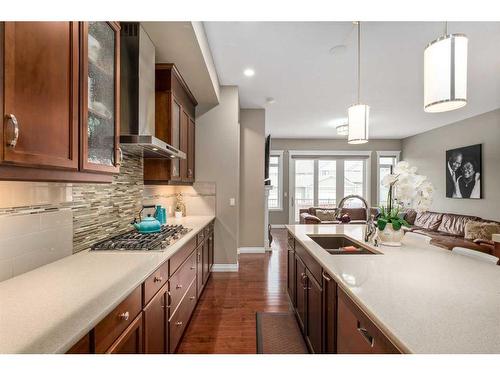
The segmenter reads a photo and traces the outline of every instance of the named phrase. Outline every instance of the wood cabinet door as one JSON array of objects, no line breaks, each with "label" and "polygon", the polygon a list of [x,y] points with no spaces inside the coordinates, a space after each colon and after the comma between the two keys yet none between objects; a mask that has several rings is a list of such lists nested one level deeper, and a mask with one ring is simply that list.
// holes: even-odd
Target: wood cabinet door
[{"label": "wood cabinet door", "polygon": [[183,109],[181,112],[181,116],[180,127],[181,125],[180,134],[180,150],[186,153],[186,159],[180,159],[180,177],[182,181],[188,181],[188,161],[187,157],[188,151],[188,138],[189,118],[187,113]]},{"label": "wood cabinet door", "polygon": [[188,127],[188,137],[187,160],[187,178],[189,182],[194,182],[195,178],[195,123],[193,119],[189,118]]},{"label": "wood cabinet door", "polygon": [[330,354],[336,353],[336,348],[337,302],[337,289],[336,282],[327,274],[323,270],[323,310],[324,314],[323,318],[324,346],[324,352]]},{"label": "wood cabinet door", "polygon": [[0,128],[2,141],[0,147],[0,162],[16,165],[72,170],[78,170],[78,109],[79,55],[78,22],[5,22],[3,33],[0,26],[0,34],[3,38],[3,62],[3,87],[3,124]]},{"label": "wood cabinet door", "polygon": [[146,354],[161,354],[167,352],[166,347],[166,291],[160,291],[144,309],[144,350]]},{"label": "wood cabinet door", "polygon": [[203,243],[198,246],[196,250],[197,262],[197,274],[196,278],[197,286],[197,294],[198,298],[200,296],[203,289],[204,284],[203,279]]},{"label": "wood cabinet door", "polygon": [[295,293],[296,289],[295,262],[295,254],[293,250],[288,250],[287,255],[287,287],[289,296],[293,306],[296,307],[296,295]]},{"label": "wood cabinet door", "polygon": [[206,238],[203,245],[203,253],[202,257],[203,267],[203,284],[206,284],[207,280],[208,280],[210,267],[209,262],[209,244],[208,237],[206,237]]},{"label": "wood cabinet door", "polygon": [[214,233],[213,230],[210,234],[209,239],[209,272],[211,271],[214,263]]},{"label": "wood cabinet door", "polygon": [[[177,149],[181,149],[181,140],[182,118],[182,108],[180,104],[172,94],[171,96],[171,108],[170,133],[171,131],[170,145]],[[178,182],[181,178],[181,171],[180,169],[181,165],[179,159],[171,159],[170,162],[170,179]]]},{"label": "wood cabinet door", "polygon": [[306,331],[308,340],[313,353],[322,353],[323,333],[323,326],[322,322],[323,318],[323,309],[322,311],[323,301],[322,288],[316,281],[310,272],[306,268],[307,284],[307,291],[306,295],[307,301],[307,318],[306,316],[307,326]]},{"label": "wood cabinet door", "polygon": [[299,257],[295,256],[295,263],[296,275],[295,279],[296,299],[296,310],[300,327],[305,334],[306,310],[306,302],[307,281],[306,268],[304,264]]},{"label": "wood cabinet door", "polygon": [[89,334],[86,334],[83,338],[78,341],[70,350],[68,350],[67,354],[90,354],[91,350],[90,345],[90,338]]},{"label": "wood cabinet door", "polygon": [[118,173],[122,157],[119,147],[120,125],[120,45],[119,24],[112,22],[83,22],[81,29],[81,49],[82,53],[81,66],[81,130],[81,170],[109,173]]},{"label": "wood cabinet door", "polygon": [[337,340],[337,352],[340,354],[394,354],[400,352],[351,299],[342,291],[338,287],[337,291],[338,297]]},{"label": "wood cabinet door", "polygon": [[143,327],[142,314],[141,313],[128,327],[111,346],[106,353],[109,354],[139,354],[143,353],[143,342],[142,337]]}]

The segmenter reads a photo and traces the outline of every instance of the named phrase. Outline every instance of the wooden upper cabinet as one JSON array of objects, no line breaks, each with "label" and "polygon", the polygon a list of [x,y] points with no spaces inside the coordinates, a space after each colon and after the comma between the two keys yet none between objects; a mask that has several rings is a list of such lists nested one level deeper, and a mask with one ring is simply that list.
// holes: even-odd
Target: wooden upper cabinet
[{"label": "wooden upper cabinet", "polygon": [[187,159],[144,159],[144,177],[145,183],[162,184],[169,184],[192,183],[194,179],[194,148],[195,144],[194,135],[196,100],[174,64],[156,64],[155,83],[155,135],[160,139],[185,153]]},{"label": "wooden upper cabinet", "polygon": [[189,117],[188,128],[188,134],[187,139],[188,137],[187,154],[187,180],[193,182],[194,182],[195,178],[195,122]]},{"label": "wooden upper cabinet", "polygon": [[78,170],[78,128],[79,36],[78,22],[5,22],[0,28],[0,34],[3,44],[0,54],[0,65],[3,59],[3,96],[0,92],[0,102],[3,98],[1,137],[1,148],[0,163],[14,165],[71,170]]},{"label": "wooden upper cabinet", "polygon": [[118,173],[121,159],[119,146],[120,124],[119,118],[120,88],[120,49],[119,24],[112,22],[82,22],[81,27],[81,71],[82,75],[81,84],[81,137],[82,141],[81,170],[108,173]]}]

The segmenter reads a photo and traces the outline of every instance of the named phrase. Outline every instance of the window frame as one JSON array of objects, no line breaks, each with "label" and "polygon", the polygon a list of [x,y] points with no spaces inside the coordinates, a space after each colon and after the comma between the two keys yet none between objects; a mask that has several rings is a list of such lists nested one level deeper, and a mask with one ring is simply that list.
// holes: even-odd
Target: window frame
[{"label": "window frame", "polygon": [[[278,206],[271,208],[269,205],[269,194],[267,198],[268,200],[267,205],[269,211],[284,211],[283,198],[283,164],[284,164],[283,160],[284,150],[270,150],[270,155],[269,153],[270,158],[273,157],[278,157],[279,162],[278,163],[278,195],[277,193],[278,201]],[[269,170],[271,166],[271,162],[269,163]]]},{"label": "window frame", "polygon": [[380,176],[380,170],[381,166],[388,166],[388,164],[381,164],[380,161],[381,157],[395,157],[396,160],[395,163],[396,164],[401,160],[400,155],[401,155],[401,151],[377,151],[377,156],[376,179],[376,198],[377,206],[381,206],[380,195],[380,190],[381,185]]}]

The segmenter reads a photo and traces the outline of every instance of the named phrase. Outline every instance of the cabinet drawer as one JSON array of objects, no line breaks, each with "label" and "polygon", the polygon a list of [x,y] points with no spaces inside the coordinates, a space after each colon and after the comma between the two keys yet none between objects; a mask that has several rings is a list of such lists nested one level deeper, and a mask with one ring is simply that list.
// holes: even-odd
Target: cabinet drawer
[{"label": "cabinet drawer", "polygon": [[175,311],[186,291],[189,287],[191,285],[192,281],[196,279],[197,261],[197,254],[194,250],[186,261],[175,273],[170,279],[169,283],[170,295],[170,316],[175,313]]},{"label": "cabinet drawer", "polygon": [[339,354],[392,354],[400,352],[389,340],[346,294],[338,287],[338,313],[337,344],[337,350]]},{"label": "cabinet drawer", "polygon": [[182,300],[178,308],[174,314],[169,321],[169,349],[170,353],[174,353],[185,330],[190,318],[193,311],[196,305],[197,300],[196,293],[196,283],[194,279],[186,294]]},{"label": "cabinet drawer", "polygon": [[173,255],[170,259],[169,277],[170,276],[172,276],[183,262],[186,260],[191,253],[196,247],[196,237],[194,237],[185,245]]},{"label": "cabinet drawer", "polygon": [[142,307],[142,287],[139,286],[95,327],[95,349],[96,353],[104,353],[128,326],[141,311]]},{"label": "cabinet drawer", "polygon": [[147,278],[144,282],[144,286],[143,293],[144,301],[143,305],[145,306],[151,299],[166,283],[168,279],[169,274],[168,269],[169,262],[168,261],[164,263]]},{"label": "cabinet drawer", "polygon": [[309,270],[311,274],[322,287],[322,268],[318,262],[311,256],[303,246],[296,242],[295,245],[295,252],[301,259]]}]

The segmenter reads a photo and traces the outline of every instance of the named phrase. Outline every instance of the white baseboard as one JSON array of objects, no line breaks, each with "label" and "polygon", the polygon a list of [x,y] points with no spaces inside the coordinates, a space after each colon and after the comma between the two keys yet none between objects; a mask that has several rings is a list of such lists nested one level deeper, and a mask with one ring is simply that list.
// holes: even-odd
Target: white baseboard
[{"label": "white baseboard", "polygon": [[238,272],[239,266],[239,264],[237,263],[235,264],[213,264],[212,268],[212,272]]},{"label": "white baseboard", "polygon": [[286,225],[284,224],[271,224],[271,228],[274,229],[285,229],[286,227]]},{"label": "white baseboard", "polygon": [[244,254],[251,253],[249,254],[258,253],[265,253],[265,248],[263,247],[240,247],[237,252],[239,253],[237,254]]}]

